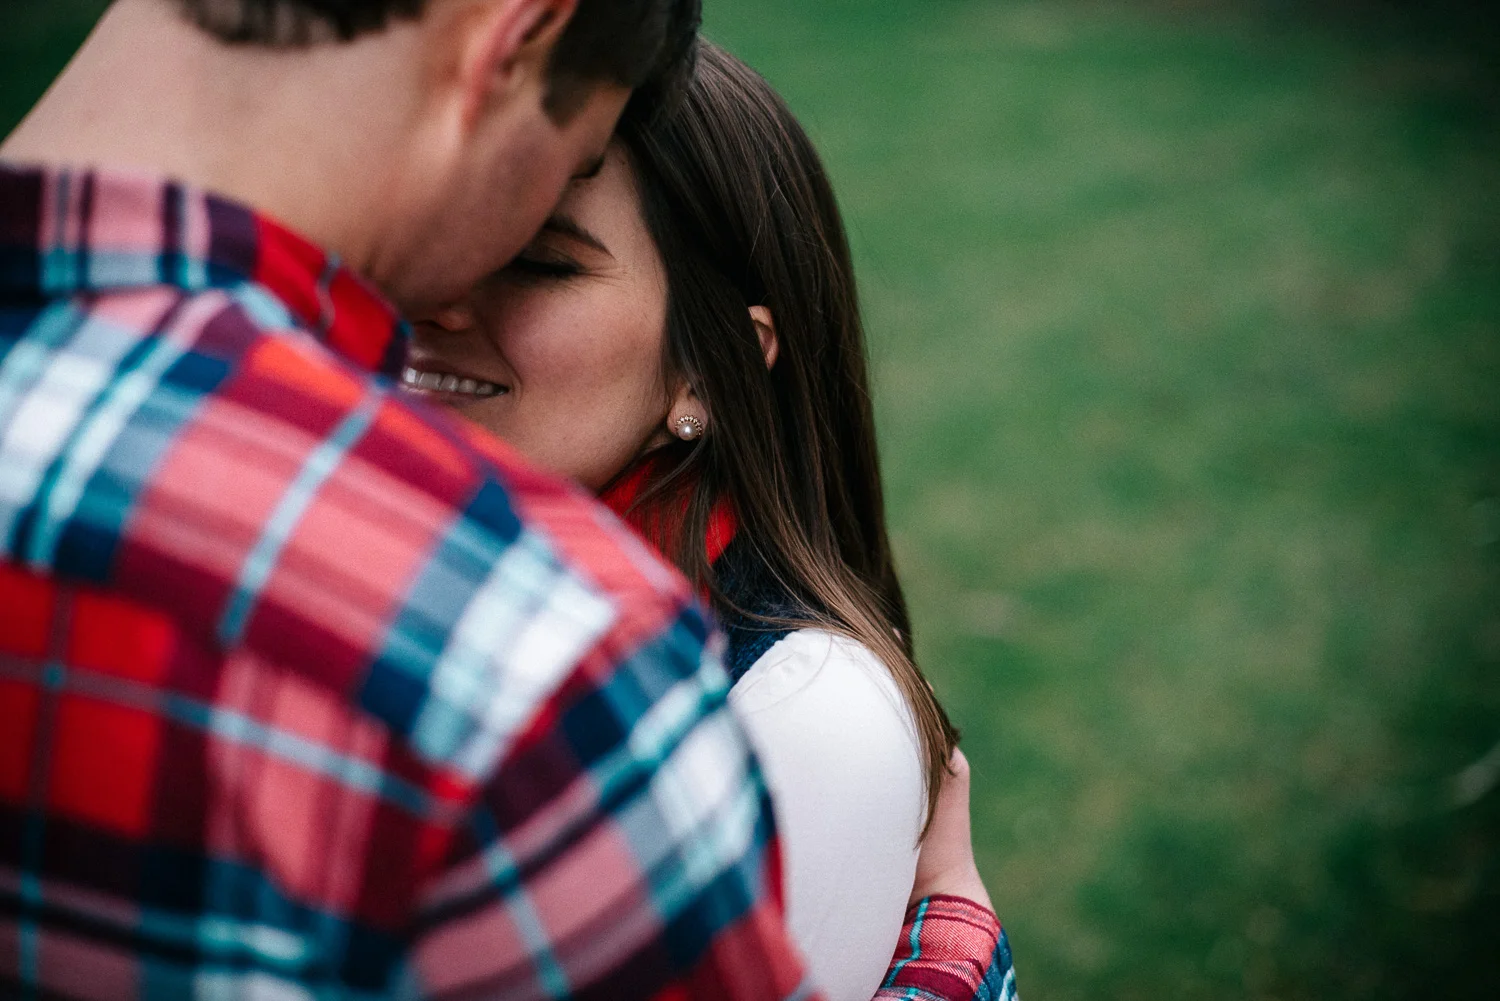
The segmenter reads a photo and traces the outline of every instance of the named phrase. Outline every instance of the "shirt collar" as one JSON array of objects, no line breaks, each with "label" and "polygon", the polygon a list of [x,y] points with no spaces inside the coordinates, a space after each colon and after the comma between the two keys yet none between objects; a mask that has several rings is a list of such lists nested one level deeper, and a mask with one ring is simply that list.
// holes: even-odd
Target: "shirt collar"
[{"label": "shirt collar", "polygon": [[331,255],[286,227],[235,202],[170,181],[114,170],[16,167],[0,164],[0,298],[50,299],[167,285],[193,292],[257,284],[281,301],[296,324],[360,367],[394,377],[404,359],[410,331],[391,305],[375,290]]}]

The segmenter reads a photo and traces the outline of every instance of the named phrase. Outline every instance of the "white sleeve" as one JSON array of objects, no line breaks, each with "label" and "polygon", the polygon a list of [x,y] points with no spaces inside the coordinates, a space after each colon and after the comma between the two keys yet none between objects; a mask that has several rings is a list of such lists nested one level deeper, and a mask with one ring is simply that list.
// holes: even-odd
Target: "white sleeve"
[{"label": "white sleeve", "polygon": [[747,729],[767,776],[783,848],[789,924],[815,979],[831,1001],[868,1001],[879,987],[893,954],[913,881],[925,804],[924,775],[910,713],[890,674],[866,646],[826,631],[807,629],[789,634],[756,662],[731,691],[730,702]]}]

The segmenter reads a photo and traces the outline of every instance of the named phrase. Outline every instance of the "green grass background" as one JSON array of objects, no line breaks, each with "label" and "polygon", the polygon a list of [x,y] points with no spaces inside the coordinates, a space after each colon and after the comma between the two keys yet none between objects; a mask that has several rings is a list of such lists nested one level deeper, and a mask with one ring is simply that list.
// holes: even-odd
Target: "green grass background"
[{"label": "green grass background", "polygon": [[[1484,17],[1391,4],[945,0],[708,0],[708,29],[780,87],[824,151],[849,218],[868,312],[892,513],[925,665],[960,725],[976,774],[974,820],[980,861],[1013,939],[1024,995],[1039,999],[1495,999],[1500,991],[1500,281],[1500,48]],[[17,120],[75,45],[100,5],[92,0],[8,0],[0,14],[0,130]]]}]

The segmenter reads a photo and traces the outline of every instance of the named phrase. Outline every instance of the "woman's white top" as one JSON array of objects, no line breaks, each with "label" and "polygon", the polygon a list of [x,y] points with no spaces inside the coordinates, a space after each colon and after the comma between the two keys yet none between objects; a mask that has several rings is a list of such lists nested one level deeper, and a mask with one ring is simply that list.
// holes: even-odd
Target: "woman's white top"
[{"label": "woman's white top", "polygon": [[868,648],[848,638],[816,628],[789,633],[757,661],[730,691],[729,702],[746,727],[767,777],[783,850],[789,925],[817,983],[831,1001],[868,1001],[880,985],[895,950],[915,872],[920,831],[925,815],[925,781],[912,717],[889,672]]}]

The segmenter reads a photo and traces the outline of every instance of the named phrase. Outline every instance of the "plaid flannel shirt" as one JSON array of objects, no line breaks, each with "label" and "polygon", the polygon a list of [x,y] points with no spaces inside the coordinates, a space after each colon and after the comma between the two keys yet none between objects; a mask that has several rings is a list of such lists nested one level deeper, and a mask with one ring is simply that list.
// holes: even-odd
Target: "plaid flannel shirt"
[{"label": "plaid flannel shirt", "polygon": [[[781,923],[776,844],[765,786],[725,703],[726,682],[709,628],[684,583],[588,498],[530,469],[491,437],[392,391],[406,329],[380,297],[316,247],[249,209],[170,183],[120,173],[0,168],[0,991],[41,998],[685,997],[782,998],[812,994]],[[915,907],[882,993],[892,997],[1004,997],[1010,957],[994,915],[965,901],[936,898]]]}]

